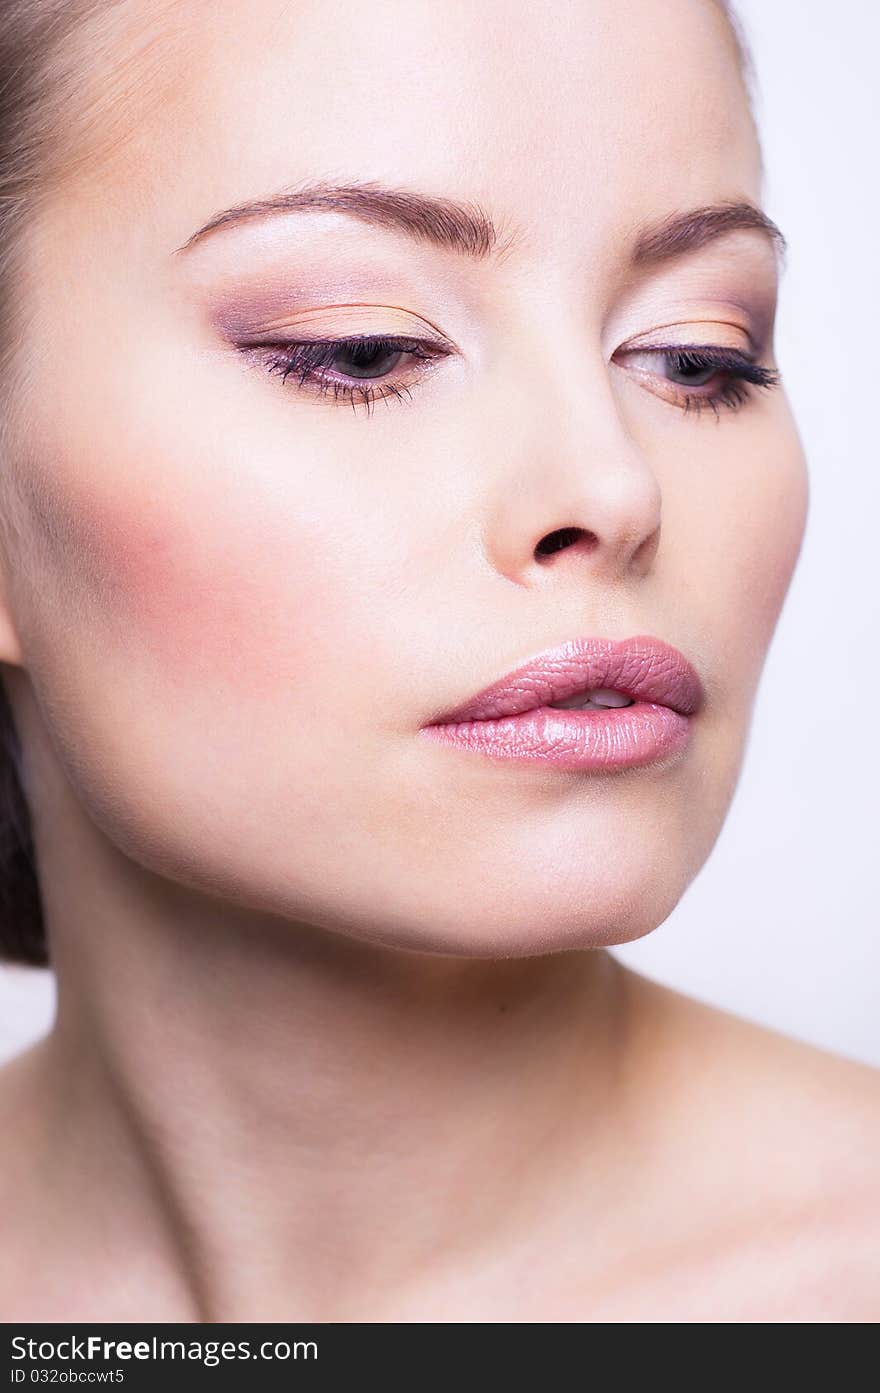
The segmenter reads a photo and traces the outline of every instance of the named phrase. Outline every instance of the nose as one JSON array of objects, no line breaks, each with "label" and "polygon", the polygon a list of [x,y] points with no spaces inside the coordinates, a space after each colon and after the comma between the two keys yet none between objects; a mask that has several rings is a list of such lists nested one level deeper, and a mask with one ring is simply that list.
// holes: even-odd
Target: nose
[{"label": "nose", "polygon": [[652,565],[660,540],[662,494],[658,478],[643,450],[627,430],[616,401],[607,365],[598,355],[587,365],[581,352],[578,372],[568,371],[517,397],[519,406],[512,406],[509,393],[504,404],[506,429],[493,433],[495,443],[490,446],[499,468],[490,471],[493,495],[488,507],[484,546],[492,567],[517,584],[531,586],[557,582],[565,575],[616,583],[644,575]]}]

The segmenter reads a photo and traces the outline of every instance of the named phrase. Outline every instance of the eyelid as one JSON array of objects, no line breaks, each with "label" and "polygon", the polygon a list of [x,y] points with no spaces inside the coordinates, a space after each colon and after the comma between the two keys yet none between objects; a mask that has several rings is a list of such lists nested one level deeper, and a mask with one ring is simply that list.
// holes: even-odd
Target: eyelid
[{"label": "eyelid", "polygon": [[749,367],[757,365],[757,355],[742,349],[722,344],[666,342],[657,344],[632,346],[617,350],[613,358],[634,356],[642,353],[660,358],[664,355],[691,355],[710,358],[717,363],[719,370],[726,368]]},{"label": "eyelid", "polygon": [[353,302],[349,304],[340,303],[291,312],[255,323],[247,332],[239,331],[236,338],[240,345],[269,342],[290,343],[299,340],[341,340],[359,337],[390,337],[421,338],[451,350],[457,350],[457,345],[433,322],[414,312],[395,306],[373,303]]},{"label": "eyelid", "polygon": [[[751,332],[740,322],[716,318],[708,319],[696,319],[690,318],[656,325],[647,333],[625,341],[615,349],[615,354],[643,349],[667,350],[693,348],[737,349],[739,344],[718,342],[719,331],[734,331],[741,339],[743,346],[742,351],[748,355],[760,354],[763,347]],[[693,342],[670,342],[669,335],[679,329],[683,337]]]}]

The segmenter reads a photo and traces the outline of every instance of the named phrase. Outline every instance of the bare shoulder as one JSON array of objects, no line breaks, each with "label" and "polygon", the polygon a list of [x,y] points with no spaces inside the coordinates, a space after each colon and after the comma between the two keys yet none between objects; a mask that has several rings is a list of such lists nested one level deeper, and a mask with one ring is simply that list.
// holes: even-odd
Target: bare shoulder
[{"label": "bare shoulder", "polygon": [[0,1193],[2,1189],[4,1175],[8,1170],[12,1155],[18,1153],[22,1130],[30,1119],[34,1077],[40,1066],[45,1050],[45,1041],[42,1040],[0,1065]]},{"label": "bare shoulder", "polygon": [[0,1066],[0,1212],[3,1216],[4,1241],[0,1246],[0,1308],[9,1309],[8,1297],[20,1280],[23,1248],[33,1247],[28,1236],[36,1232],[34,1225],[40,1208],[35,1191],[38,1184],[33,1157],[42,1134],[39,1110],[34,1105],[46,1042],[41,1041]]},{"label": "bare shoulder", "polygon": [[841,1162],[852,1156],[858,1172],[875,1173],[874,1157],[853,1155],[853,1142],[880,1138],[880,1069],[795,1038],[689,996],[625,969],[625,989],[637,1008],[632,1014],[644,1048],[666,1069],[673,1068],[690,1093],[703,1091],[716,1101],[708,1112],[721,1123],[746,1115],[776,1142],[800,1139],[808,1126],[814,1149],[827,1157],[839,1150]]},{"label": "bare shoulder", "polygon": [[[733,1269],[755,1284],[762,1305],[778,1312],[769,1319],[875,1321],[880,1312],[880,1070],[788,1036],[662,986],[627,970],[626,990],[639,1008],[632,1013],[641,1042],[641,1055],[654,1071],[652,1095],[666,1111],[656,1129],[678,1162],[681,1183],[696,1216],[695,1231],[719,1236],[715,1251],[728,1251]],[[736,1278],[737,1299],[749,1300]]]}]

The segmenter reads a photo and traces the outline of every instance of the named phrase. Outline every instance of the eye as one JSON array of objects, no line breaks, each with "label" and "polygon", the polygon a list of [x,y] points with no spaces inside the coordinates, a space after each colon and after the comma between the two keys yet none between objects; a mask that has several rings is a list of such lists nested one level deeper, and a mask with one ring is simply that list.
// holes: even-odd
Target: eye
[{"label": "eye", "polygon": [[293,378],[297,389],[320,397],[332,395],[334,402],[349,401],[353,407],[362,406],[369,413],[378,400],[403,399],[411,395],[410,388],[427,373],[436,361],[455,350],[449,341],[432,341],[403,336],[359,335],[344,338],[301,340],[259,345],[241,345],[242,349],[260,358],[269,372],[280,376],[283,382]]},{"label": "eye", "polygon": [[683,353],[664,355],[667,361],[667,379],[689,386],[700,386],[711,380],[719,370],[716,361],[707,362],[694,354]]},{"label": "eye", "polygon": [[721,405],[736,410],[752,398],[754,388],[772,388],[780,382],[780,372],[761,365],[743,351],[718,345],[655,345],[645,349],[621,350],[614,360],[630,367],[651,391],[689,412],[711,408],[717,419]]},{"label": "eye", "polygon": [[[421,380],[438,360],[456,351],[452,342],[395,335],[362,335],[331,339],[315,339],[240,345],[242,351],[257,357],[269,372],[280,376],[284,383],[292,377],[297,390],[320,397],[332,396],[334,404],[347,401],[370,412],[378,400],[403,400],[411,397],[411,387]],[[714,345],[654,345],[645,349],[620,350],[613,360],[628,367],[651,391],[688,412],[711,408],[717,419],[720,405],[736,410],[750,399],[754,387],[770,388],[778,384],[779,372],[761,365],[740,350]]]}]

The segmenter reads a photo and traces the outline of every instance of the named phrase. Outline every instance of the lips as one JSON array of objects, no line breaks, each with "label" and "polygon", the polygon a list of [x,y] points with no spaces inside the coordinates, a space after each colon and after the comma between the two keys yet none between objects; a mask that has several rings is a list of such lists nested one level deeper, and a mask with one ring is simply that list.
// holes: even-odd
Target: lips
[{"label": "lips", "polygon": [[697,713],[704,701],[704,688],[695,669],[679,650],[660,640],[642,635],[618,641],[594,638],[577,638],[541,653],[459,705],[432,720],[429,725],[447,725],[512,716],[600,688],[613,689],[630,697],[635,702],[661,705],[686,717]]}]

